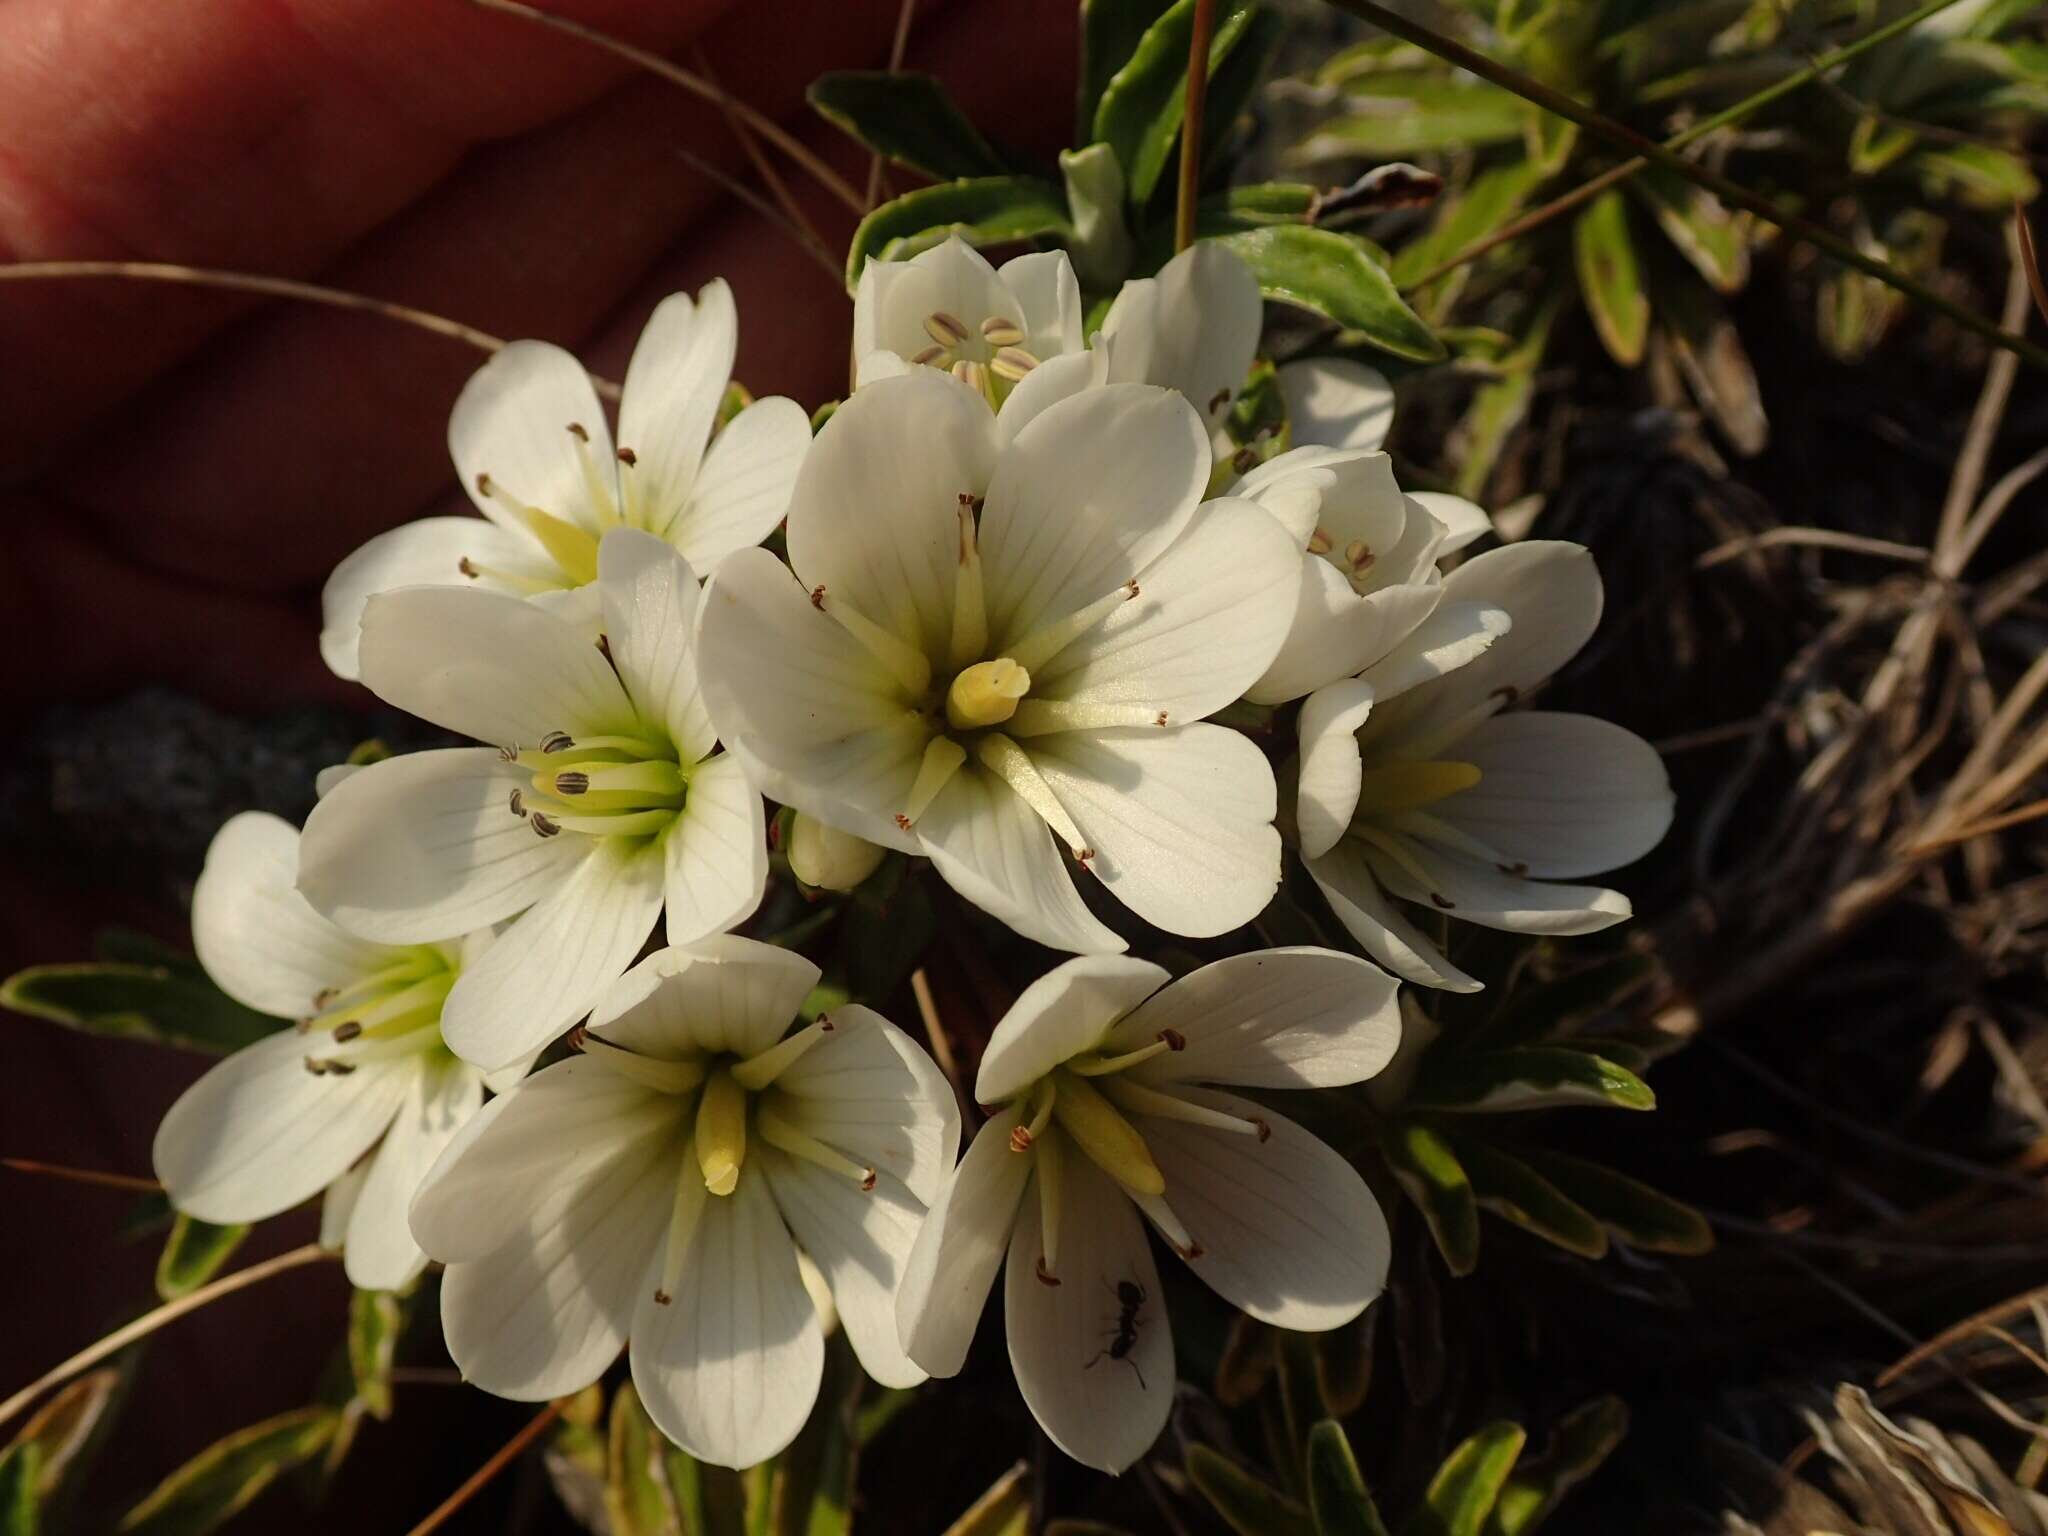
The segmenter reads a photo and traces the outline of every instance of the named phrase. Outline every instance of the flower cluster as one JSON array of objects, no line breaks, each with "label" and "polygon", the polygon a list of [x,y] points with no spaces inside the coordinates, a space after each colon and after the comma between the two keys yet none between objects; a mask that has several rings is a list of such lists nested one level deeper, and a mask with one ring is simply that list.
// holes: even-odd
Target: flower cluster
[{"label": "flower cluster", "polygon": [[[900,1386],[960,1370],[999,1267],[1015,1375],[1034,1414],[1069,1455],[1115,1472],[1145,1453],[1172,1403],[1174,1352],[1146,1226],[1231,1305],[1285,1329],[1335,1328],[1379,1295],[1390,1262],[1386,1223],[1360,1172],[1264,1097],[1364,1082],[1394,1058],[1400,982],[1473,989],[1414,911],[1528,933],[1583,933],[1628,915],[1624,897],[1569,881],[1630,862],[1662,836],[1672,799],[1654,751],[1600,720],[1508,708],[1578,651],[1599,618],[1600,584],[1582,549],[1515,543],[1439,568],[1492,526],[1469,502],[1402,491],[1382,450],[1392,391],[1355,362],[1292,362],[1273,375],[1288,425],[1244,442],[1234,412],[1261,343],[1260,289],[1235,255],[1204,242],[1122,289],[1092,334],[1065,255],[1025,255],[998,268],[956,239],[902,262],[869,262],[855,304],[855,390],[816,433],[794,401],[734,402],[735,316],[723,283],[660,305],[633,356],[613,433],[591,381],[568,353],[535,342],[507,346],[465,388],[450,423],[451,454],[481,517],[432,518],[382,535],[339,566],[326,589],[326,659],[388,702],[476,743],[329,771],[304,832],[251,813],[220,830],[194,897],[197,952],[224,991],[298,1024],[220,1063],[176,1104],[157,1134],[156,1168],[179,1208],[216,1222],[260,1219],[325,1192],[324,1234],[359,1287],[401,1288],[438,1261],[447,1347],[469,1381],[510,1398],[554,1398],[592,1383],[624,1351],[653,1422],[694,1456],[743,1467],[786,1446],[811,1412],[832,1317],[876,1380]],[[913,1040],[872,1009],[823,999],[820,969],[791,950],[741,936],[772,875],[766,798],[791,809],[788,864],[807,885],[850,889],[890,857],[923,859],[959,896],[1066,958],[1023,990],[982,1053],[972,1097],[985,1115],[962,1160],[956,1090]],[[1269,903],[1294,855],[1368,958],[1317,948],[1245,949],[1179,976],[1124,951],[1152,930],[1199,940],[1243,930]],[[1296,759],[1219,721],[1297,704]]]}]

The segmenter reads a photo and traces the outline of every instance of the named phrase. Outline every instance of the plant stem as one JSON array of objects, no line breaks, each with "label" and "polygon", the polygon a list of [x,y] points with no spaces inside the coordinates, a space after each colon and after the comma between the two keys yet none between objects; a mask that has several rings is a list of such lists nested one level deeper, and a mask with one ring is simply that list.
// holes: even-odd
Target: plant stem
[{"label": "plant stem", "polygon": [[1180,169],[1175,231],[1175,252],[1185,250],[1194,242],[1209,61],[1214,28],[1215,0],[1195,0],[1180,142]]},{"label": "plant stem", "polygon": [[[1814,82],[1824,73],[1897,36],[1960,0],[1929,0],[1926,4],[1832,53],[1813,59],[1809,65],[1726,109],[1699,122],[1663,141],[1663,148],[1675,153],[1717,130],[1743,120],[1756,111]],[[1604,172],[1464,248],[1407,286],[1408,292],[1418,290],[1505,243],[1543,225],[1637,174],[1651,162],[1639,155]]]},{"label": "plant stem", "polygon": [[30,1159],[7,1157],[0,1159],[0,1165],[17,1172],[48,1176],[82,1184],[137,1193],[160,1193],[163,1187],[156,1179],[67,1166]]},{"label": "plant stem", "polygon": [[538,1414],[426,1518],[413,1527],[408,1536],[428,1536],[438,1529],[549,1427],[560,1414],[560,1403],[551,1403]]},{"label": "plant stem", "polygon": [[1791,236],[1878,280],[2038,368],[2048,370],[2048,351],[1862,252],[1830,230],[1781,209],[1768,200],[1536,80],[1502,64],[1456,40],[1444,36],[1372,0],[1328,0],[1334,7],[1359,17],[1564,119],[1652,164],[1656,164],[1715,194],[1726,204],[1750,212]]}]

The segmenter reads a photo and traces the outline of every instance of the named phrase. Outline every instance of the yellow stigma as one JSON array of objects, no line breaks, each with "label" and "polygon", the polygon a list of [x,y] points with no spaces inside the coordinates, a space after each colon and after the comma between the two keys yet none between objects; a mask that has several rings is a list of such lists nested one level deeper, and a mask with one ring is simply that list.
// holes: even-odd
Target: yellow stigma
[{"label": "yellow stigma", "polygon": [[1418,809],[1478,785],[1482,776],[1478,766],[1455,760],[1393,763],[1364,769],[1358,803],[1362,813],[1387,813]]},{"label": "yellow stigma", "polygon": [[1068,1132],[1089,1158],[1125,1187],[1140,1195],[1159,1196],[1165,1191],[1165,1181],[1140,1134],[1095,1087],[1084,1078],[1061,1069],[1056,1071],[1057,1088],[1052,1105],[1053,1118]]},{"label": "yellow stigma", "polygon": [[713,1195],[728,1196],[735,1191],[746,1150],[747,1094],[735,1079],[729,1066],[720,1066],[706,1081],[695,1120],[695,1150],[706,1188]]},{"label": "yellow stigma", "polygon": [[1016,711],[1018,703],[1030,689],[1030,673],[1011,658],[1004,657],[975,664],[960,672],[949,687],[946,699],[947,720],[956,730],[984,729],[1008,721]]}]

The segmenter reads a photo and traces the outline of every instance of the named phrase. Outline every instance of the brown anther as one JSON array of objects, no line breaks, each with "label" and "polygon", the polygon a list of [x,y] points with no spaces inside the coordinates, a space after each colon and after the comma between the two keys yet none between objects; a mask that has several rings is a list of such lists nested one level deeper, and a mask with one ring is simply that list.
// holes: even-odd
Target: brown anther
[{"label": "brown anther", "polygon": [[1185,1036],[1178,1030],[1169,1027],[1161,1030],[1156,1038],[1165,1043],[1172,1052],[1179,1052],[1185,1050],[1187,1043]]},{"label": "brown anther", "polygon": [[467,556],[463,556],[458,561],[458,570],[460,574],[473,579],[477,577],[479,572],[474,562]]},{"label": "brown anther", "polygon": [[1222,409],[1230,400],[1230,390],[1221,388],[1210,400],[1207,407],[1208,413],[1213,415]]},{"label": "brown anther", "polygon": [[347,1020],[333,1029],[332,1038],[338,1043],[346,1043],[360,1036],[363,1032],[363,1027],[359,1021]]},{"label": "brown anther", "polygon": [[588,1030],[586,1024],[578,1023],[568,1033],[565,1042],[569,1049],[580,1052],[586,1048],[588,1037]]},{"label": "brown anther", "polygon": [[590,439],[587,431],[580,423],[572,422],[567,425],[568,432],[580,442],[587,443]]},{"label": "brown anther", "polygon": [[922,349],[910,358],[910,362],[919,365],[932,365],[945,355],[947,349],[944,345],[934,344]]},{"label": "brown anther", "polygon": [[1073,857],[1085,866],[1096,857],[1096,851],[1091,847],[1084,847],[1073,850]]},{"label": "brown anther", "polygon": [[1167,710],[1162,710],[1157,713],[1154,722],[1157,727],[1164,727],[1168,725],[1169,721],[1169,714]]},{"label": "brown anther", "polygon": [[1019,346],[1003,346],[996,351],[988,365],[989,371],[1013,383],[1019,382],[1038,366],[1040,361],[1036,355]]},{"label": "brown anther", "polygon": [[924,328],[934,341],[949,346],[956,346],[970,335],[967,328],[962,321],[946,312],[936,311],[925,317]]},{"label": "brown anther", "polygon": [[1448,910],[1454,909],[1455,903],[1440,893],[1432,891],[1430,895],[1431,902],[1441,909]]},{"label": "brown anther", "polygon": [[314,1057],[308,1056],[302,1059],[304,1068],[309,1074],[316,1076],[324,1075],[327,1069],[324,1063]]},{"label": "brown anther", "polygon": [[670,1305],[672,1301],[671,1295],[664,1290],[656,1288],[653,1298],[657,1305],[666,1306]]},{"label": "brown anther", "polygon": [[558,823],[543,813],[536,811],[530,816],[530,824],[535,833],[542,838],[550,838],[560,833],[561,827]]},{"label": "brown anther", "polygon": [[354,1073],[357,1069],[354,1064],[340,1061],[329,1061],[324,1064],[324,1070],[330,1074],[346,1076]]},{"label": "brown anther", "polygon": [[513,746],[507,746],[497,749],[500,760],[508,763],[517,761],[518,755],[518,749]]},{"label": "brown anther", "polygon": [[315,1021],[311,1017],[298,1019],[294,1025],[295,1031],[300,1034],[309,1033]]},{"label": "brown anther", "polygon": [[813,588],[809,594],[810,603],[816,609],[822,612],[824,608],[824,601],[826,593],[826,587],[822,584]]},{"label": "brown anther", "polygon": [[614,659],[609,642],[608,635],[601,633],[596,639],[596,647],[609,663]]},{"label": "brown anther", "polygon": [[339,994],[339,988],[330,986],[320,989],[314,996],[313,1005],[316,1010],[323,1008]]},{"label": "brown anther", "polygon": [[1308,552],[1316,554],[1326,554],[1333,548],[1334,542],[1330,534],[1319,526],[1311,533],[1307,546]]},{"label": "brown anther", "polygon": [[1057,1287],[1063,1282],[1050,1271],[1042,1253],[1035,1261],[1035,1271],[1037,1279],[1046,1286]]},{"label": "brown anther", "polygon": [[1231,462],[1234,472],[1243,476],[1258,465],[1259,459],[1255,450],[1249,447],[1239,448],[1233,455]]},{"label": "brown anther", "polygon": [[1009,1147],[1012,1152],[1023,1153],[1031,1150],[1035,1139],[1028,1127],[1020,1124],[1012,1129],[1009,1138]]},{"label": "brown anther", "polygon": [[1514,877],[1526,877],[1529,873],[1529,865],[1525,862],[1519,862],[1497,864],[1497,868],[1502,874]]},{"label": "brown anther", "polygon": [[494,494],[494,484],[488,473],[478,473],[475,483],[478,494],[489,500]]},{"label": "brown anther", "polygon": [[836,1031],[836,1026],[831,1020],[829,1014],[821,1013],[816,1020],[821,1032],[832,1032]]},{"label": "brown anther", "polygon": [[862,1192],[872,1192],[877,1185],[877,1173],[874,1168],[870,1167],[863,1171],[863,1176],[859,1186]]},{"label": "brown anther", "polygon": [[1248,1117],[1257,1130],[1257,1139],[1262,1144],[1270,1140],[1272,1133],[1271,1124],[1260,1116]]},{"label": "brown anther", "polygon": [[515,787],[510,791],[509,800],[509,806],[512,813],[516,816],[523,818],[526,814],[523,802],[523,794],[520,788]]},{"label": "brown anther", "polygon": [[1198,1242],[1191,1242],[1190,1246],[1182,1252],[1182,1257],[1186,1260],[1191,1262],[1205,1256],[1207,1250]]},{"label": "brown anther", "polygon": [[551,754],[572,748],[575,740],[565,732],[554,731],[548,733],[541,742],[541,752]]},{"label": "brown anther", "polygon": [[1134,577],[1123,585],[1126,593],[1126,600],[1133,600],[1141,595],[1141,586]]},{"label": "brown anther", "polygon": [[558,773],[553,780],[555,793],[565,795],[580,795],[588,791],[590,781],[587,773],[572,770]]},{"label": "brown anther", "polygon": [[908,816],[900,812],[895,814],[893,819],[900,830],[907,833],[912,829],[912,822]]},{"label": "brown anther", "polygon": [[637,454],[630,447],[620,447],[616,452],[617,459],[629,468],[637,466]]}]

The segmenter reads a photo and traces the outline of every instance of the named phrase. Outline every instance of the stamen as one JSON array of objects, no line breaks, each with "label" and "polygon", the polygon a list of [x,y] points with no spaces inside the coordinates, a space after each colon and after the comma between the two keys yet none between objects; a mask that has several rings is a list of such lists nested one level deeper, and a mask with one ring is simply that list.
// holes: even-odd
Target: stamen
[{"label": "stamen", "polygon": [[549,791],[557,795],[581,795],[590,788],[590,779],[586,773],[574,771],[567,771],[554,775],[549,785]]},{"label": "stamen", "polygon": [[542,812],[536,811],[531,814],[529,822],[536,835],[542,838],[549,838],[559,834],[562,829],[560,824]]},{"label": "stamen", "polygon": [[962,321],[944,311],[935,311],[924,319],[924,330],[934,341],[945,347],[956,347],[968,338],[970,333]]},{"label": "stamen", "polygon": [[946,355],[948,348],[942,344],[934,344],[923,349],[912,356],[910,360],[913,364],[924,365],[933,365]]},{"label": "stamen", "polygon": [[572,1034],[570,1044],[593,1062],[635,1082],[664,1093],[683,1094],[695,1088],[705,1080],[705,1064],[700,1058],[666,1059],[642,1054],[587,1030]]},{"label": "stamen", "polygon": [[954,362],[949,370],[952,376],[968,386],[977,393],[985,394],[987,387],[987,371],[984,365],[969,360],[961,359]]},{"label": "stamen", "polygon": [[462,556],[456,564],[460,574],[471,579],[488,578],[497,584],[521,595],[530,595],[545,591],[560,590],[560,584],[541,578],[492,566],[483,565],[468,556]]},{"label": "stamen", "polygon": [[1094,1086],[1083,1077],[1055,1068],[1058,1087],[1053,1104],[1053,1116],[1092,1160],[1132,1194],[1162,1194],[1166,1184],[1141,1136]]},{"label": "stamen", "polygon": [[1160,1091],[1125,1077],[1113,1077],[1102,1084],[1102,1091],[1117,1106],[1132,1115],[1144,1115],[1196,1125],[1229,1133],[1254,1135],[1262,1144],[1271,1137],[1271,1125],[1261,1117],[1241,1117],[1194,1103],[1167,1092]]},{"label": "stamen", "polygon": [[1454,910],[1455,903],[1434,889],[1434,882],[1420,861],[1399,836],[1367,824],[1354,823],[1348,834],[1381,853],[1402,870],[1419,886],[1428,891],[1431,902],[1443,910]]},{"label": "stamen", "polygon": [[897,819],[905,831],[920,818],[966,760],[966,751],[948,737],[935,736],[928,743],[903,811]]},{"label": "stamen", "polygon": [[1170,722],[1162,717],[1166,712],[1140,700],[1116,702],[1074,701],[1028,698],[1020,703],[1016,713],[1006,726],[1011,736],[1026,738],[1072,730],[1125,726],[1163,726]]},{"label": "stamen", "polygon": [[827,1015],[822,1015],[814,1023],[734,1066],[731,1074],[743,1089],[758,1093],[774,1082],[779,1075],[793,1065],[835,1028]]},{"label": "stamen", "polygon": [[985,653],[988,641],[984,584],[974,514],[974,497],[964,492],[960,495],[958,509],[959,554],[956,575],[956,592],[948,664],[957,672]]},{"label": "stamen", "polygon": [[1013,384],[1019,382],[1038,366],[1040,360],[1024,348],[1015,346],[1003,346],[995,352],[988,365],[988,371],[997,377]]},{"label": "stamen", "polygon": [[673,761],[673,749],[664,743],[628,735],[610,735],[574,738],[563,732],[550,732],[539,749],[513,750],[501,753],[508,760],[535,771],[557,772],[569,767],[591,764],[616,764],[622,761],[661,760]]},{"label": "stamen", "polygon": [[498,504],[531,533],[557,565],[578,585],[594,580],[597,572],[597,539],[578,525],[516,500],[486,474],[479,474],[476,485],[481,496]]},{"label": "stamen", "polygon": [[707,1199],[701,1181],[692,1176],[686,1161],[678,1173],[670,1220],[665,1242],[662,1268],[654,1294],[655,1303],[666,1306],[670,1304],[679,1285],[682,1270]]},{"label": "stamen", "polygon": [[687,788],[679,763],[660,758],[628,763],[589,762],[565,771],[536,773],[532,787],[541,794],[575,798],[578,812],[643,809],[661,807],[673,810],[681,805]]},{"label": "stamen", "polygon": [[1354,572],[1361,572],[1375,562],[1376,557],[1365,542],[1361,540],[1354,540],[1346,545],[1345,556],[1346,562]]},{"label": "stamen", "polygon": [[730,1068],[720,1066],[707,1078],[697,1110],[694,1131],[695,1151],[706,1189],[715,1195],[728,1196],[735,1191],[745,1156],[747,1109],[747,1094],[734,1079]]},{"label": "stamen", "polygon": [[515,816],[524,818],[526,814],[521,790],[516,786],[511,789],[509,797],[509,808]]},{"label": "stamen", "polygon": [[544,817],[541,812],[534,811],[531,818],[537,832],[540,821],[547,820],[550,829],[542,835],[551,835],[564,830],[602,837],[636,837],[657,835],[674,823],[677,809],[671,806],[632,812],[610,812],[592,815],[556,815]]},{"label": "stamen", "polygon": [[1017,322],[1006,317],[993,316],[984,320],[980,327],[981,336],[991,347],[1000,348],[1016,346],[1025,340],[1025,332]]},{"label": "stamen", "polygon": [[611,490],[600,474],[596,459],[591,450],[589,432],[579,424],[571,422],[568,429],[575,442],[589,511],[601,530],[617,524],[619,519]]},{"label": "stamen", "polygon": [[1317,526],[1309,537],[1307,548],[1310,553],[1327,556],[1334,546],[1334,538],[1324,529]]},{"label": "stamen", "polygon": [[1008,648],[1008,653],[1019,665],[1031,670],[1041,669],[1070,644],[1124,604],[1140,595],[1140,585],[1134,578],[1103,598],[1077,611],[1051,621]]},{"label": "stamen", "polygon": [[872,1192],[878,1180],[875,1167],[857,1164],[834,1149],[802,1131],[780,1113],[771,1097],[763,1099],[756,1110],[755,1127],[764,1142],[787,1153],[850,1179],[864,1192]]},{"label": "stamen", "polygon": [[999,775],[1081,860],[1093,857],[1093,852],[1053,790],[1021,747],[1003,733],[991,732],[976,740],[976,752],[981,762]]},{"label": "stamen", "polygon": [[1185,1049],[1185,1038],[1174,1031],[1163,1031],[1153,1043],[1132,1051],[1109,1057],[1090,1052],[1069,1059],[1064,1065],[1070,1070],[1088,1077],[1106,1077],[1123,1071],[1166,1052]]},{"label": "stamen", "polygon": [[910,695],[915,697],[923,695],[931,683],[931,663],[923,653],[860,613],[850,605],[829,597],[825,586],[818,586],[809,593],[813,606],[828,614],[891,672]]},{"label": "stamen", "polygon": [[1492,864],[1506,872],[1513,873],[1512,863],[1491,846],[1441,818],[1420,810],[1406,810],[1379,819],[1390,830],[1445,845],[1482,862]]},{"label": "stamen", "polygon": [[1010,657],[1001,657],[969,666],[957,674],[948,688],[945,704],[946,719],[957,730],[977,730],[1000,724],[1014,715],[1018,702],[1030,691],[1030,672]]},{"label": "stamen", "polygon": [[1010,1150],[1020,1153],[1031,1151],[1053,1116],[1056,1086],[1051,1075],[1039,1080],[1032,1090],[1030,1119],[1013,1127],[1010,1138]]},{"label": "stamen", "polygon": [[1057,1276],[1061,1229],[1061,1213],[1063,1204],[1064,1156],[1063,1138],[1056,1135],[1045,1137],[1038,1143],[1035,1164],[1040,1206],[1041,1252],[1036,1264],[1036,1274],[1041,1282],[1053,1286],[1061,1284]]},{"label": "stamen", "polygon": [[1367,816],[1417,809],[1476,786],[1483,777],[1477,765],[1455,761],[1401,761],[1363,768],[1357,804]]},{"label": "stamen", "polygon": [[575,747],[575,741],[568,733],[560,731],[551,731],[543,737],[540,750],[546,754],[554,754]]},{"label": "stamen", "polygon": [[1154,1193],[1132,1190],[1130,1193],[1134,1203],[1155,1225],[1166,1240],[1184,1260],[1192,1261],[1204,1255],[1205,1250],[1189,1233],[1187,1229],[1163,1197],[1163,1193]]}]

